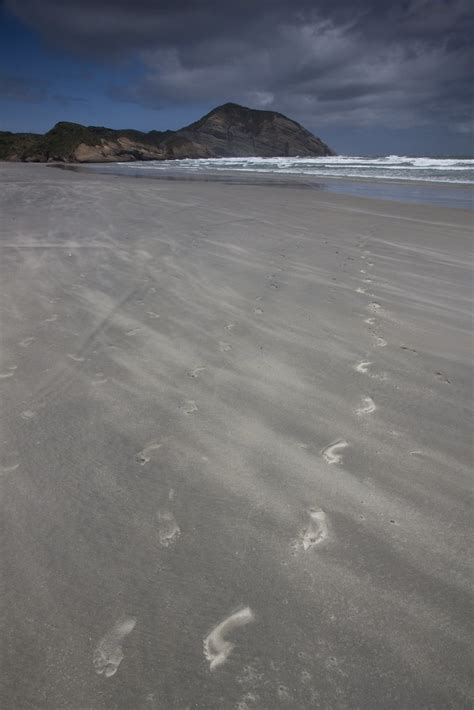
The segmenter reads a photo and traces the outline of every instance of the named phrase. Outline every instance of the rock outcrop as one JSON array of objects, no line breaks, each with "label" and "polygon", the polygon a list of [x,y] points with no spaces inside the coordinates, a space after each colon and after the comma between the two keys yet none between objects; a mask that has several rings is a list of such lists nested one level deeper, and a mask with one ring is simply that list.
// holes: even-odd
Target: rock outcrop
[{"label": "rock outcrop", "polygon": [[206,147],[212,157],[234,157],[257,156],[265,157],[294,156],[321,156],[334,155],[330,148],[298,123],[277,112],[250,109],[230,102],[213,110],[198,121],[183,129],[179,133]]},{"label": "rock outcrop", "polygon": [[334,155],[330,148],[299,124],[276,112],[255,110],[229,103],[215,109],[196,122],[178,131],[151,131],[147,133],[130,129],[116,130],[103,127],[87,126],[66,122],[60,122],[44,135],[0,132],[0,160],[35,162],[72,162],[78,163],[176,159],[257,156],[264,157],[287,156],[315,156]]}]

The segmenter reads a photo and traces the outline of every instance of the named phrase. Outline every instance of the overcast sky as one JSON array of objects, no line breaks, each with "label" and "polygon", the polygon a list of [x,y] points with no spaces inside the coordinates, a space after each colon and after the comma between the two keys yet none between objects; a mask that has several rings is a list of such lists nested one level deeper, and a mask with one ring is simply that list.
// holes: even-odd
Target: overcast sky
[{"label": "overcast sky", "polygon": [[231,100],[251,107],[277,110],[300,122],[342,154],[472,154],[472,50],[474,2],[464,0],[157,0],[0,0],[0,130],[44,132],[60,119],[88,124],[138,128],[143,130],[177,128],[190,122],[217,105]]}]

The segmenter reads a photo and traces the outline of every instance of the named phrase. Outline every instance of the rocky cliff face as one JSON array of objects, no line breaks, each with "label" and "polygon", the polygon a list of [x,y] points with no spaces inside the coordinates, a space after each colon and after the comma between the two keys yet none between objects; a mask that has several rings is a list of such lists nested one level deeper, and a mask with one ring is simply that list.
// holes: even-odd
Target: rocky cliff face
[{"label": "rocky cliff face", "polygon": [[181,130],[179,134],[184,135],[206,147],[213,157],[236,157],[255,156],[266,157],[289,156],[321,156],[334,155],[329,147],[296,122],[277,112],[255,110],[243,107],[231,102],[215,109],[198,121]]},{"label": "rocky cliff face", "polygon": [[164,155],[163,143],[169,132],[154,131],[147,133],[131,130],[118,131],[102,127],[85,126],[67,122],[59,122],[47,134],[34,136],[30,134],[26,141],[24,137],[21,142],[15,137],[20,134],[10,134],[12,138],[0,133],[0,159],[13,160],[20,160],[28,162],[107,162],[137,160],[163,159]]},{"label": "rocky cliff face", "polygon": [[45,135],[0,132],[0,160],[36,162],[105,162],[191,158],[258,156],[264,157],[283,156],[321,156],[334,154],[327,146],[299,124],[276,112],[254,110],[233,104],[226,104],[215,109],[198,121],[178,131],[153,131],[146,133],[129,129],[119,130],[62,122],[58,123]]}]

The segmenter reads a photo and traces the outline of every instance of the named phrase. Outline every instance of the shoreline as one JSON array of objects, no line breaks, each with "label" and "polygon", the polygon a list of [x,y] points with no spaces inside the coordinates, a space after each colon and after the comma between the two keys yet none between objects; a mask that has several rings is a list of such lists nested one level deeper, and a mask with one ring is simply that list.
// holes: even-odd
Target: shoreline
[{"label": "shoreline", "polygon": [[146,169],[123,166],[114,170],[115,164],[104,163],[83,165],[71,164],[50,164],[46,166],[72,171],[156,180],[191,182],[216,182],[216,183],[261,185],[281,187],[295,187],[376,199],[384,199],[392,201],[420,204],[431,204],[470,210],[474,210],[474,185],[463,183],[454,183],[437,181],[407,180],[382,178],[321,176],[236,171],[203,171],[198,174],[190,172],[185,174],[177,169],[149,174]]},{"label": "shoreline", "polygon": [[[347,194],[342,192],[319,189],[317,184],[311,184],[304,180],[279,181],[254,180],[245,175],[244,180],[234,180],[234,176],[226,176],[222,179],[183,179],[181,175],[175,176],[162,176],[134,175],[108,172],[104,173],[73,164],[17,163],[2,163],[11,168],[10,177],[17,175],[29,180],[29,169],[42,173],[41,178],[47,177],[49,173],[58,171],[66,175],[74,175],[89,182],[94,182],[103,186],[115,184],[130,186],[137,182],[146,185],[148,189],[155,185],[175,187],[186,189],[201,185],[212,192],[213,187],[227,189],[248,189],[257,187],[265,191],[275,189],[279,192],[287,190],[291,193],[311,193],[318,202],[335,208],[339,205],[344,209],[378,210],[383,208],[381,216],[405,219],[410,219],[415,216],[422,221],[431,212],[441,219],[445,215],[449,215],[450,224],[470,224],[472,220],[472,208],[455,206],[450,204],[414,202],[393,200],[367,194]],[[8,180],[7,171],[3,171],[4,179]],[[2,171],[0,162],[0,183],[2,180]],[[429,188],[431,183],[425,183]]]}]

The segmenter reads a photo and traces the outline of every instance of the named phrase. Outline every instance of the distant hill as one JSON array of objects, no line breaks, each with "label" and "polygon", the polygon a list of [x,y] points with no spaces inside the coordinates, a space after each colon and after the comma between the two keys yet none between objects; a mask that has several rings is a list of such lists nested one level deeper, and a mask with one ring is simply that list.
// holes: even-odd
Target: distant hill
[{"label": "distant hill", "polygon": [[79,163],[177,159],[257,156],[264,157],[291,156],[316,156],[335,155],[329,147],[296,122],[277,112],[256,110],[228,103],[214,109],[196,122],[178,131],[151,131],[147,133],[129,129],[120,130],[63,122],[58,123],[45,135],[22,133],[0,132],[0,160],[31,162],[72,162]]},{"label": "distant hill", "polygon": [[207,148],[213,157],[235,157],[256,156],[265,157],[288,156],[321,156],[334,154],[329,147],[296,122],[277,112],[250,109],[233,103],[228,103],[214,109],[196,122],[180,130],[179,133]]}]

